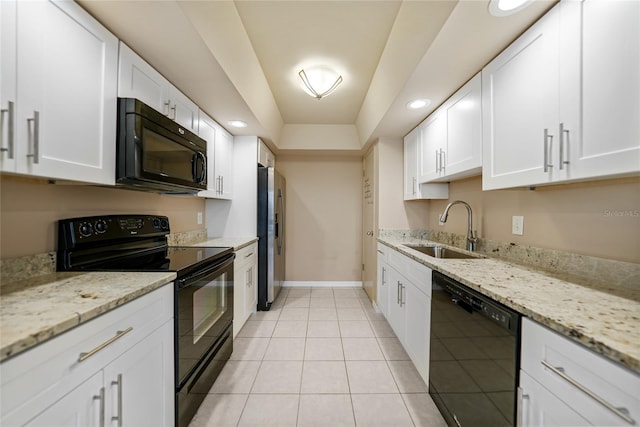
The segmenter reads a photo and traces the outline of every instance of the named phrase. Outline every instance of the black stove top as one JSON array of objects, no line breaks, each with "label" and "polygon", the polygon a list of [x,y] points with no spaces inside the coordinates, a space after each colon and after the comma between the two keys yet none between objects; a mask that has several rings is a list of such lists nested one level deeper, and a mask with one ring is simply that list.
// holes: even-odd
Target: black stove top
[{"label": "black stove top", "polygon": [[179,277],[212,262],[225,258],[233,253],[233,249],[226,247],[205,247],[167,246],[166,237],[169,232],[169,223],[167,217],[147,215],[114,215],[104,216],[76,218],[60,220],[58,224],[58,271],[176,271]]}]

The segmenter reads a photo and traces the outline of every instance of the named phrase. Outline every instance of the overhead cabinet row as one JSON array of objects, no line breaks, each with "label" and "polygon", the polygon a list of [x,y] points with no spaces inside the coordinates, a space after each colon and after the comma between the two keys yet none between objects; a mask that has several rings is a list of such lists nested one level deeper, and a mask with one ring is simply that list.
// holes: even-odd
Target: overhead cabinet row
[{"label": "overhead cabinet row", "polygon": [[204,197],[231,198],[232,186],[230,168],[234,138],[158,72],[74,2],[49,0],[23,2],[8,0],[0,2],[0,42],[2,50],[0,85],[0,171],[54,179],[111,185],[115,183],[117,97],[136,98],[208,141],[208,191],[202,193]]},{"label": "overhead cabinet row", "polygon": [[444,189],[433,183],[451,181],[482,173],[484,190],[532,186],[627,175],[640,172],[640,2],[585,0],[560,2],[411,132],[405,138],[405,200],[420,198],[441,198]]}]

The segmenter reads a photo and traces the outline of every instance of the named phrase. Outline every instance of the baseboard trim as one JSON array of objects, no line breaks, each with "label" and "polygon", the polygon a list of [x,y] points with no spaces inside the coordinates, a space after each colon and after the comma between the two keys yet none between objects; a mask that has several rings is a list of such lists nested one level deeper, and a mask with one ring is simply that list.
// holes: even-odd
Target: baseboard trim
[{"label": "baseboard trim", "polygon": [[362,281],[283,281],[283,287],[357,287],[362,288]]}]

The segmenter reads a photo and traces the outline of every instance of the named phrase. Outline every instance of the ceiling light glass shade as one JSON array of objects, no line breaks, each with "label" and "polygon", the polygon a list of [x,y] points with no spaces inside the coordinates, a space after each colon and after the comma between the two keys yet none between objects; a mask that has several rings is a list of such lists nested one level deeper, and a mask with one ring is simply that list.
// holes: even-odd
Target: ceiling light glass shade
[{"label": "ceiling light glass shade", "polygon": [[500,17],[501,16],[507,16],[515,13],[523,9],[530,4],[533,0],[491,0],[489,4],[489,11],[492,15]]},{"label": "ceiling light glass shade", "polygon": [[301,69],[298,74],[302,81],[305,92],[316,99],[320,99],[329,95],[339,86],[343,79],[343,78],[334,71],[325,67],[313,67],[315,68]]}]

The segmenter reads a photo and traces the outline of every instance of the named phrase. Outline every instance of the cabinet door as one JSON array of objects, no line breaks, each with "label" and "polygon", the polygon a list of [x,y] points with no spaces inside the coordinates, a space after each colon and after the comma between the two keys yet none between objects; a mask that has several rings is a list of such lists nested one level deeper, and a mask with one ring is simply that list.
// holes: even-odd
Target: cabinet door
[{"label": "cabinet door", "polygon": [[244,314],[247,319],[251,314],[257,310],[257,257],[254,252],[251,260],[245,269],[244,277],[245,277],[245,297]]},{"label": "cabinet door", "polygon": [[[532,185],[548,182],[554,178],[555,169],[545,166],[545,152],[552,153],[557,145],[559,73],[558,43],[559,37],[559,19],[556,7],[554,8],[482,70],[483,138],[483,190]],[[548,153],[546,164],[554,164]]]},{"label": "cabinet door", "polygon": [[201,112],[199,113],[198,130],[197,134],[207,142],[207,191],[211,194],[217,195],[218,191],[218,181],[215,169],[215,160],[216,156],[215,149],[215,142],[219,126],[213,119]]},{"label": "cabinet door", "polygon": [[404,344],[405,336],[405,306],[402,301],[402,293],[405,279],[393,268],[388,268],[388,315],[387,319],[400,342]]},{"label": "cabinet door", "polygon": [[446,151],[445,153],[447,131],[446,124],[446,113],[442,110],[437,110],[424,122],[418,127],[421,131],[420,143],[421,147],[420,151],[421,157],[419,175],[419,181],[424,182],[431,181],[441,176],[445,173]]},{"label": "cabinet door", "polygon": [[233,136],[227,132],[222,128],[220,128],[220,132],[216,135],[215,152],[215,171],[218,182],[220,199],[231,199],[233,191],[232,171],[233,153]]},{"label": "cabinet door", "polygon": [[591,424],[565,403],[529,376],[524,371],[520,371],[520,385],[521,397],[518,403],[520,406],[520,416],[519,425],[522,427],[542,427],[591,426]]},{"label": "cabinet door", "polygon": [[197,133],[198,129],[198,122],[199,110],[198,106],[185,95],[172,85],[169,84],[169,96],[168,101],[170,105],[170,117],[178,123],[185,127],[192,132]]},{"label": "cabinet door", "polygon": [[566,143],[571,159],[569,166],[575,178],[587,178],[640,171],[640,1],[628,1],[586,0],[582,2],[582,8],[576,7],[575,20],[580,19],[582,45],[577,47],[582,49],[582,133],[575,137],[570,133]]},{"label": "cabinet door", "polygon": [[481,102],[481,75],[478,74],[451,97],[442,108],[446,124],[446,152],[444,162],[444,174],[447,180],[456,177],[468,176],[481,171],[482,161],[482,125]]},{"label": "cabinet door", "polygon": [[410,282],[405,281],[402,296],[403,302],[406,306],[405,333],[404,347],[424,381],[428,385],[430,334],[430,308],[431,298],[418,290],[416,286]]},{"label": "cabinet door", "polygon": [[0,171],[14,172],[16,168],[15,156],[16,138],[15,131],[16,83],[16,1],[0,1],[0,50],[2,54],[0,58],[0,160]]},{"label": "cabinet door", "polygon": [[386,317],[388,317],[389,305],[389,267],[386,262],[386,258],[378,252],[377,261],[377,306],[381,313]]},{"label": "cabinet door", "polygon": [[99,372],[70,392],[24,425],[31,427],[89,427],[93,426],[97,427],[103,425],[100,421],[106,398],[106,392],[103,386],[103,379],[102,372]]},{"label": "cabinet door", "polygon": [[404,137],[404,200],[411,200],[419,198],[418,192],[419,190],[419,186],[417,174],[418,170],[418,147],[420,140],[420,128],[417,127]]},{"label": "cabinet door", "polygon": [[169,95],[168,91],[169,83],[166,79],[125,44],[120,42],[119,47],[118,96],[121,97],[140,99],[139,100],[165,115],[169,115],[169,105],[168,101]]},{"label": "cabinet door", "polygon": [[174,421],[174,366],[173,323],[171,319],[158,329],[134,346],[104,369],[104,378],[107,397],[105,411],[105,418],[109,421],[119,419],[119,425],[130,426],[152,425],[157,426],[172,426]]},{"label": "cabinet door", "polygon": [[17,104],[18,172],[57,179],[66,179],[105,184],[115,184],[115,155],[117,75],[117,39],[74,2],[36,1],[18,3],[17,39],[19,48],[17,52],[17,90],[20,97]]}]

